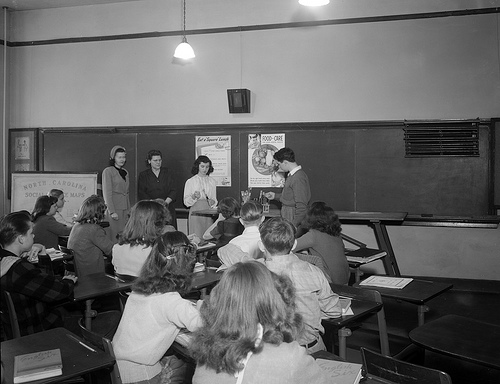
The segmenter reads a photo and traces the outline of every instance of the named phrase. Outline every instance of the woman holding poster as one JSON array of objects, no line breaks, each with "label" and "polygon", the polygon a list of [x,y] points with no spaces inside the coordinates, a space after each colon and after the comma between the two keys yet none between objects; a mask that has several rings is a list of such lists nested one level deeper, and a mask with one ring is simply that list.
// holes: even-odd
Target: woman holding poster
[{"label": "woman holding poster", "polygon": [[193,212],[214,208],[217,206],[216,189],[216,183],[215,179],[209,176],[213,171],[212,161],[206,156],[202,155],[195,160],[191,173],[195,175],[186,181],[184,191],[184,204],[190,208],[188,223],[188,228],[189,234],[196,234],[201,240],[206,229],[214,222],[210,216],[193,215]]}]

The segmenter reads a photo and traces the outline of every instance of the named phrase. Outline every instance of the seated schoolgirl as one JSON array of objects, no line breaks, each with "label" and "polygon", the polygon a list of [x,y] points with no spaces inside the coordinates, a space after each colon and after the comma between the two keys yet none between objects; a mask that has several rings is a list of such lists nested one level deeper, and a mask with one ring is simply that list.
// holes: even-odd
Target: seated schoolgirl
[{"label": "seated schoolgirl", "polygon": [[47,248],[58,248],[59,236],[67,236],[70,234],[71,228],[56,221],[54,216],[57,211],[57,198],[50,196],[41,196],[37,198],[33,212],[34,227],[33,231],[36,237],[38,243],[43,245]]},{"label": "seated schoolgirl", "polygon": [[223,246],[229,242],[229,241],[242,233],[244,229],[239,219],[240,217],[240,205],[233,197],[226,197],[219,201],[218,208],[219,216],[217,220],[208,228],[203,237],[206,241],[213,238],[217,239],[217,246]]},{"label": "seated schoolgirl", "polygon": [[61,212],[63,209],[65,201],[65,196],[63,191],[58,189],[51,189],[48,194],[48,196],[56,197],[57,201],[57,208],[56,212],[54,216],[56,220],[60,223],[65,225],[71,227],[74,225],[73,220],[69,221],[63,216]]},{"label": "seated schoolgirl", "polygon": [[272,274],[263,264],[253,261],[235,264],[225,271],[219,283],[212,291],[201,307],[203,325],[194,335],[190,348],[193,357],[198,364],[193,378],[193,384],[229,383],[318,384],[328,383],[328,378],[312,357],[295,341],[302,328],[301,317],[294,311],[295,295],[293,285],[289,278]]},{"label": "seated schoolgirl", "polygon": [[132,207],[130,216],[121,235],[119,235],[119,242],[113,246],[112,255],[112,263],[117,274],[131,276],[139,276],[140,271],[151,251],[153,244],[157,237],[164,233],[170,215],[167,209],[163,205],[153,200],[141,200]]},{"label": "seated schoolgirl", "polygon": [[[38,254],[46,253],[43,245],[34,243],[33,226],[30,214],[26,211],[9,213],[0,220],[0,268],[1,276],[0,281],[1,289],[10,292],[16,310],[21,336],[57,327],[63,326],[63,316],[60,310],[52,305],[72,296],[74,285],[77,280],[76,276],[66,273],[64,277],[55,276],[44,272],[29,261],[36,259]],[[5,301],[1,300],[1,308],[4,313],[8,311]],[[5,327],[4,330],[8,335],[10,327]]]},{"label": "seated schoolgirl", "polygon": [[75,219],[75,224],[72,228],[68,241],[68,247],[74,251],[74,262],[77,269],[76,271],[79,277],[95,273],[105,273],[105,262],[104,255],[110,255],[114,244],[106,234],[105,230],[99,225],[105,217],[106,206],[102,197],[93,195],[84,200]]},{"label": "seated schoolgirl", "polygon": [[341,225],[339,221],[338,216],[331,207],[327,206],[324,202],[314,202],[308,209],[304,220],[301,226],[308,231],[297,239],[297,244],[293,251],[308,250],[310,254],[320,257],[323,262],[323,266],[318,265],[324,272],[331,282],[337,284],[347,284],[349,279],[350,273],[348,262],[345,255],[344,246],[341,236]]},{"label": "seated schoolgirl", "polygon": [[152,250],[132,288],[132,292],[127,301],[120,323],[113,339],[113,345],[117,363],[123,383],[173,383],[174,378],[184,374],[179,366],[179,361],[173,356],[163,357],[182,328],[193,331],[201,325],[201,319],[197,306],[190,301],[183,299],[180,295],[189,292],[192,272],[195,262],[195,247],[182,232],[175,231],[166,233],[158,238],[154,244]]}]

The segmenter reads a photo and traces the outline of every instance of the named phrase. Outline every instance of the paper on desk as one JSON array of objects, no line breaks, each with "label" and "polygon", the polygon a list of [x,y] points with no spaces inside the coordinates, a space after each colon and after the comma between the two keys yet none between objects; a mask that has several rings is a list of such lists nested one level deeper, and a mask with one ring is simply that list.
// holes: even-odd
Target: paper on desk
[{"label": "paper on desk", "polygon": [[371,286],[385,288],[398,289],[402,289],[414,279],[410,278],[397,277],[387,276],[377,276],[373,275],[375,276],[371,276],[359,283],[360,286]]},{"label": "paper on desk", "polygon": [[53,248],[49,248],[47,249],[46,250],[47,254],[50,258],[52,260],[60,259],[64,257],[64,253],[59,250],[57,250]]}]

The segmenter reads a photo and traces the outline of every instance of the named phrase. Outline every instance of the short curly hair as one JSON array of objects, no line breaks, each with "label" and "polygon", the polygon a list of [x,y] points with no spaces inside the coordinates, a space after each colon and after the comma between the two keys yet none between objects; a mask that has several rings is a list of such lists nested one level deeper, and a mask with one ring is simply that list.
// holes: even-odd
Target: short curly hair
[{"label": "short curly hair", "polygon": [[105,213],[106,209],[106,205],[103,198],[97,195],[92,195],[83,201],[83,202],[75,219],[75,222],[82,223],[90,223],[97,224],[101,222],[104,218]]},{"label": "short curly hair", "polygon": [[212,162],[208,157],[204,155],[200,155],[195,161],[192,168],[191,173],[192,175],[196,175],[199,171],[199,167],[200,163],[209,163],[209,170],[206,175],[210,175],[214,170]]},{"label": "short curly hair", "polygon": [[[223,372],[233,374],[243,369],[242,360],[246,357],[248,352],[259,353],[263,348],[264,343],[279,345],[283,342],[289,343],[295,340],[303,329],[302,317],[295,313],[295,289],[289,277],[276,275],[271,272],[261,263],[254,261],[236,263],[226,270],[219,283],[212,291],[208,299],[204,301],[200,311],[203,321],[203,326],[194,333],[194,339],[190,346],[191,354],[198,364],[205,365],[218,373]],[[262,324],[263,330],[262,342],[256,347],[256,339],[258,324]]]},{"label": "short curly hair", "polygon": [[306,229],[314,229],[319,231],[330,235],[336,237],[340,236],[342,230],[340,222],[338,216],[331,207],[327,206],[324,202],[314,202],[308,209],[305,217],[301,225]]}]

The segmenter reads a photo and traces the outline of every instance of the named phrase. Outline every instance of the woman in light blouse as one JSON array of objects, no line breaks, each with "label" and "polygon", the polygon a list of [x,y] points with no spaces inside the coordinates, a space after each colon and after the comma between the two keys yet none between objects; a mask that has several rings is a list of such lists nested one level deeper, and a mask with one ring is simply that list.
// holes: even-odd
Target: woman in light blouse
[{"label": "woman in light blouse", "polygon": [[210,216],[203,216],[193,215],[193,212],[217,207],[216,188],[216,180],[209,176],[214,170],[211,161],[207,156],[201,155],[195,161],[191,172],[194,176],[186,181],[184,191],[184,204],[188,207],[190,207],[188,223],[189,234],[196,234],[199,238],[203,238],[205,230],[214,222]]}]

